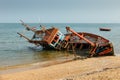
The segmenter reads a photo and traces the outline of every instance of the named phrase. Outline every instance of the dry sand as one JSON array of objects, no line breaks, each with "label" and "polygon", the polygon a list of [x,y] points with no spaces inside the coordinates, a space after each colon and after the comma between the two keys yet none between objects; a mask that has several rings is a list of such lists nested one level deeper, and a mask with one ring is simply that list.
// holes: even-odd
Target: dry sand
[{"label": "dry sand", "polygon": [[0,80],[120,80],[120,56],[109,56],[105,57],[91,58],[86,59],[73,61],[60,64],[53,65],[41,68],[34,69],[26,71],[12,73],[6,74],[1,74],[0,76]]}]

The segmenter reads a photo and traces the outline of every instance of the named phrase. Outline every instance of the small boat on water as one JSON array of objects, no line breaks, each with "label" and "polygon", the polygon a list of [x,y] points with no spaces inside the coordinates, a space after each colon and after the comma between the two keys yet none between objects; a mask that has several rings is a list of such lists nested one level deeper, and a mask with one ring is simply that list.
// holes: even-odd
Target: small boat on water
[{"label": "small boat on water", "polygon": [[111,31],[111,29],[109,28],[99,28],[101,32],[102,31]]},{"label": "small boat on water", "polygon": [[32,38],[31,39],[20,33],[18,33],[21,37],[25,38],[28,42],[34,44],[38,46],[42,46],[44,50],[45,49],[50,50],[50,49],[57,50],[62,50],[71,51],[75,54],[84,55],[84,54],[90,57],[95,56],[113,55],[114,55],[114,53],[113,46],[111,42],[105,38],[104,38],[101,36],[95,34],[84,32],[77,32],[72,29],[71,28],[67,26],[66,28],[67,32],[67,34],[62,33],[59,29],[54,27],[50,28],[47,29],[47,28],[43,26],[39,26],[42,28],[38,30],[36,29],[31,28],[30,26],[26,24],[22,21],[21,21],[23,26],[28,30],[33,32],[34,34]]}]

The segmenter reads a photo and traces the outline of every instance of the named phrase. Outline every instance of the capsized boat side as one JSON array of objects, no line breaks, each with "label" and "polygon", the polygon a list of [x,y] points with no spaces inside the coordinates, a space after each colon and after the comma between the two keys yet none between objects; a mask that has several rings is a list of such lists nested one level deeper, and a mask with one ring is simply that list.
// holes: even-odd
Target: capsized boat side
[{"label": "capsized boat side", "polygon": [[91,57],[94,56],[112,55],[114,55],[113,47],[111,42],[110,41],[106,39],[101,36],[94,34],[83,32],[76,32],[69,27],[66,27],[66,29],[68,33],[66,34],[64,34],[58,29],[54,27],[47,29],[43,26],[39,26],[42,28],[39,30],[35,30],[35,29],[33,30],[30,26],[26,24],[22,21],[21,20],[23,26],[24,25],[27,29],[32,31],[33,33],[34,31],[34,34],[32,38],[30,39],[23,35],[24,34],[18,33],[18,34],[23,37],[29,42],[34,44],[38,46],[42,46],[44,48],[42,49],[47,49],[62,50],[71,51],[76,54],[80,54],[78,55],[84,54]]}]

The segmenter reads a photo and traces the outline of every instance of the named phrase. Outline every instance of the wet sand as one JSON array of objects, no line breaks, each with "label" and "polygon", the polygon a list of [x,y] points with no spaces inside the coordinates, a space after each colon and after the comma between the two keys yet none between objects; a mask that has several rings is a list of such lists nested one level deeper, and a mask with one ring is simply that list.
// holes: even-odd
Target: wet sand
[{"label": "wet sand", "polygon": [[70,61],[62,63],[57,64],[57,62],[55,65],[51,64],[53,65],[48,65],[41,68],[41,67],[36,68],[28,70],[16,72],[5,74],[1,74],[0,76],[0,80],[114,80],[112,79],[117,80],[119,80],[120,78],[120,56],[108,56],[106,57],[90,58],[85,59],[81,60]]}]

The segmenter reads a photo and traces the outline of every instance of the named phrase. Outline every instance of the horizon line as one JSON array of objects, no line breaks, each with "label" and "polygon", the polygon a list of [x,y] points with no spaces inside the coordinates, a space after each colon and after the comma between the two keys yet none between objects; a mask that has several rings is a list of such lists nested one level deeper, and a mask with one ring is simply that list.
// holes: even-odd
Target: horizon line
[{"label": "horizon line", "polygon": [[[120,24],[120,22],[118,23],[117,21],[116,23],[114,22],[109,23],[111,22],[107,23],[109,22],[95,22],[94,25],[95,23],[98,24]],[[94,23],[92,22],[62,22],[65,23],[77,23],[75,24],[79,23],[77,24],[82,23],[84,24],[85,23],[85,24],[90,23],[88,24],[92,24]],[[63,23],[61,22],[44,22],[42,23],[47,23],[51,24],[56,23]],[[20,22],[0,22],[1,23],[22,23]],[[27,23],[39,23],[40,25],[40,22],[24,22]]]}]

